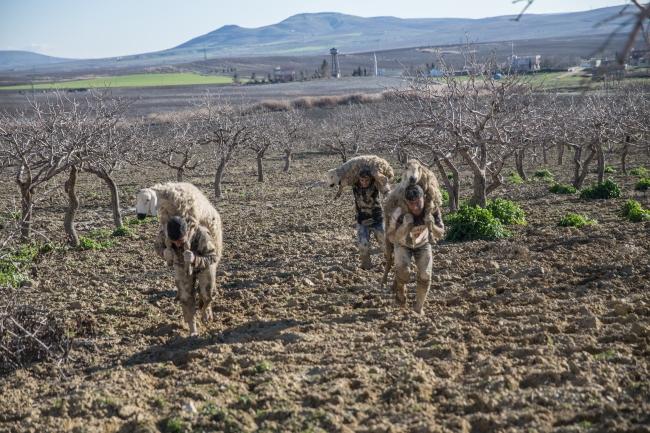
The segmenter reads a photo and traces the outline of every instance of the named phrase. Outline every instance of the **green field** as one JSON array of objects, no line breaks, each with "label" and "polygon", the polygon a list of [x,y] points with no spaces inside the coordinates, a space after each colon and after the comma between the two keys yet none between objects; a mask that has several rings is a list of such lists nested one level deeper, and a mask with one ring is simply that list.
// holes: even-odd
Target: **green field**
[{"label": "green field", "polygon": [[[82,80],[42,84],[35,84],[33,89],[72,88],[100,88],[109,87],[113,88],[122,87],[140,87],[199,84],[228,84],[233,82],[232,78],[221,76],[205,76],[188,73],[178,73],[174,74],[146,74],[130,75]],[[32,88],[31,85],[14,86],[0,87],[3,90],[27,90]]]}]

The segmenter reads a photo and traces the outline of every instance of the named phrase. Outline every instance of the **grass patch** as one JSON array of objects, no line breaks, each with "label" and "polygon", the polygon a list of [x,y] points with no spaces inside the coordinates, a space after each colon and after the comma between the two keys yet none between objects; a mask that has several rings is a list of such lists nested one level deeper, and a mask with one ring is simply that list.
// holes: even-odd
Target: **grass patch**
[{"label": "grass patch", "polygon": [[587,217],[588,216],[576,214],[568,213],[558,221],[557,225],[561,227],[576,227],[578,228],[586,226],[596,225],[599,223],[595,220],[592,220]]},{"label": "grass patch", "polygon": [[110,236],[112,232],[109,230],[94,230],[88,233],[88,238],[94,239],[99,238]]},{"label": "grass patch", "polygon": [[513,172],[512,172],[508,174],[507,179],[507,183],[512,184],[520,184],[524,182],[523,178],[517,173]]},{"label": "grass patch", "polygon": [[567,184],[558,184],[554,183],[549,186],[549,191],[550,193],[559,194],[575,194],[579,191],[575,188]]},{"label": "grass patch", "polygon": [[182,418],[178,417],[173,417],[168,420],[165,426],[166,428],[166,432],[171,433],[183,433],[187,431],[185,423]]},{"label": "grass patch", "polygon": [[604,199],[617,198],[621,197],[621,190],[620,185],[610,178],[603,182],[595,184],[586,188],[582,190],[580,194],[580,198],[585,199]]},{"label": "grass patch", "polygon": [[522,209],[511,201],[500,198],[498,198],[492,201],[488,201],[486,209],[490,211],[493,216],[501,222],[501,224],[508,225],[519,225],[526,224],[525,214]]},{"label": "grass patch", "polygon": [[547,181],[552,181],[554,177],[553,173],[547,169],[543,169],[541,170],[537,170],[534,175],[537,178]]},{"label": "grass patch", "polygon": [[86,250],[101,251],[114,246],[116,242],[111,240],[101,241],[97,241],[90,238],[80,237],[80,242],[77,248],[81,250]]},{"label": "grass patch", "polygon": [[648,169],[647,169],[643,167],[640,167],[635,169],[629,171],[630,176],[631,175],[636,175],[647,176],[649,173]]},{"label": "grass patch", "polygon": [[452,173],[448,173],[447,176],[447,178],[451,180],[454,179],[454,174]]},{"label": "grass patch", "polygon": [[636,184],[634,188],[635,191],[647,191],[650,187],[650,178],[641,178]]},{"label": "grass patch", "polygon": [[614,169],[614,168],[610,166],[606,166],[604,170],[604,173],[609,174],[618,172]]},{"label": "grass patch", "polygon": [[27,272],[28,272],[34,259],[41,249],[34,243],[27,245],[21,245],[18,249],[11,251],[4,255],[0,252],[0,277],[0,286],[10,285],[16,287],[23,281],[29,279]]},{"label": "grass patch", "polygon": [[605,360],[614,358],[617,354],[614,350],[611,350],[597,354],[594,355],[594,359],[597,360]]},{"label": "grass patch", "polygon": [[151,223],[158,222],[158,218],[156,217],[148,217],[144,219],[141,220],[136,217],[128,217],[124,219],[124,225],[132,225],[147,224]]},{"label": "grass patch", "polygon": [[[145,87],[158,86],[181,85],[212,84],[229,84],[233,82],[232,77],[216,76],[205,76],[188,73],[178,73],[174,74],[140,74],[72,81],[43,84],[35,84],[33,89],[55,89],[78,88],[102,88],[109,87],[113,88],[124,87]],[[0,89],[11,90],[27,90],[32,88],[31,85],[20,85],[16,86],[10,86],[0,87]]]},{"label": "grass patch", "polygon": [[115,237],[122,236],[128,236],[133,234],[137,231],[136,230],[132,228],[125,225],[123,225],[112,232],[111,235]]},{"label": "grass patch", "polygon": [[488,209],[483,209],[478,206],[473,207],[463,204],[460,208],[457,213],[447,215],[444,219],[445,224],[449,227],[446,238],[446,240],[458,242],[468,241],[481,239],[484,240],[496,240],[510,235],[510,232],[504,229],[500,221],[492,215]]},{"label": "grass patch", "polygon": [[443,202],[442,203],[443,206],[447,206],[449,203],[449,195],[447,191],[443,189],[440,189],[440,191],[442,198]]},{"label": "grass patch", "polygon": [[254,373],[257,374],[261,374],[272,370],[273,368],[272,364],[266,361],[262,361],[262,362],[256,365],[253,369]]},{"label": "grass patch", "polygon": [[643,209],[640,203],[634,200],[630,200],[623,205],[619,214],[620,216],[625,218],[631,222],[635,222],[650,221],[650,211]]}]

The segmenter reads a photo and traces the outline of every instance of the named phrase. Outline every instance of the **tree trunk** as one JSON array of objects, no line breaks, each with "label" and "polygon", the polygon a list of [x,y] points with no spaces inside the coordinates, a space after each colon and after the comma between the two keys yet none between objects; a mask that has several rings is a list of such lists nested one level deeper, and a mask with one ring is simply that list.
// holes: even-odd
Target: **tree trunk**
[{"label": "tree trunk", "polygon": [[177,171],[177,182],[183,182],[184,169],[182,168],[178,168]]},{"label": "tree trunk", "polygon": [[598,165],[597,169],[598,177],[598,182],[600,183],[604,182],[605,161],[605,157],[602,144],[600,141],[597,141],[596,144],[597,159]]},{"label": "tree trunk", "polygon": [[519,175],[523,180],[527,180],[527,177],[524,170],[524,150],[522,149],[515,152],[515,156],[516,168]]},{"label": "tree trunk", "polygon": [[545,167],[548,163],[547,156],[547,150],[545,146],[542,147],[543,153],[543,160]]},{"label": "tree trunk", "polygon": [[285,165],[283,170],[284,172],[288,172],[290,168],[290,167],[293,157],[292,149],[286,149],[284,150],[285,154]]},{"label": "tree trunk", "polygon": [[558,165],[562,166],[563,164],[563,157],[565,149],[565,145],[564,144],[560,144],[559,146],[558,144]]},{"label": "tree trunk", "polygon": [[65,214],[64,225],[64,229],[68,239],[68,243],[73,246],[77,246],[80,242],[79,237],[74,227],[74,222],[79,206],[79,202],[75,191],[78,170],[76,166],[72,166],[70,169],[69,179],[65,182],[65,190],[68,194],[69,204]]},{"label": "tree trunk", "polygon": [[451,213],[455,213],[457,210],[457,200],[455,192],[453,187],[451,183],[443,166],[439,160],[436,164],[437,167],[442,176],[445,187],[449,195],[449,201],[448,205]]},{"label": "tree trunk", "polygon": [[585,178],[588,172],[589,165],[592,160],[597,152],[592,145],[590,154],[584,162],[581,162],[580,160],[582,152],[582,147],[575,148],[574,161],[575,166],[574,173],[574,180],[573,187],[577,189],[581,189]]},{"label": "tree trunk", "polygon": [[258,182],[264,182],[264,177],[263,164],[262,162],[264,154],[264,151],[257,153],[257,164],[258,178]]},{"label": "tree trunk", "polygon": [[227,163],[226,159],[222,158],[217,169],[215,177],[215,182],[214,186],[215,190],[215,198],[222,198],[222,190],[221,185],[223,176]]},{"label": "tree trunk", "polygon": [[482,208],[485,208],[487,204],[486,193],[487,182],[486,179],[486,172],[484,168],[482,168],[466,150],[462,150],[460,153],[473,171],[473,186],[474,194],[470,204],[474,206],[477,205]]},{"label": "tree trunk", "polygon": [[33,204],[33,196],[34,192],[31,187],[31,183],[20,183],[21,195],[21,235],[20,242],[24,244],[30,242],[32,218]]},{"label": "tree trunk", "polygon": [[347,153],[345,147],[343,147],[339,152],[342,158],[343,163],[346,163],[347,161]]},{"label": "tree trunk", "polygon": [[110,174],[102,169],[87,168],[86,171],[96,175],[106,183],[109,189],[111,196],[111,206],[113,214],[114,224],[117,229],[123,226],[123,221],[121,216],[119,196],[119,192],[116,185],[115,181],[111,178]]},{"label": "tree trunk", "polygon": [[630,137],[626,135],[625,140],[625,144],[622,152],[621,159],[622,170],[623,174],[627,175],[628,173],[627,169],[626,160],[629,151],[629,147]]}]

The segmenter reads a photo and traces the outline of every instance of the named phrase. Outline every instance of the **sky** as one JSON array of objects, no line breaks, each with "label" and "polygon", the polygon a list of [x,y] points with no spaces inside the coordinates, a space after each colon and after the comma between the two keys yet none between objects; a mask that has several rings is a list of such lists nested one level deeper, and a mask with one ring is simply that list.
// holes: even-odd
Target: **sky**
[{"label": "sky", "polygon": [[[23,50],[56,57],[71,58],[102,58],[158,51],[174,47],[196,37],[230,24],[251,28],[274,24],[296,14],[322,12],[337,12],[365,17],[382,16],[393,16],[401,18],[480,18],[503,15],[519,14],[527,0],[515,3],[511,0],[329,0],[325,1],[291,0],[270,1],[266,0],[111,0],[107,1],[89,0],[0,0],[0,50]],[[551,13],[572,12],[626,4],[624,0],[535,0],[526,13]]]}]

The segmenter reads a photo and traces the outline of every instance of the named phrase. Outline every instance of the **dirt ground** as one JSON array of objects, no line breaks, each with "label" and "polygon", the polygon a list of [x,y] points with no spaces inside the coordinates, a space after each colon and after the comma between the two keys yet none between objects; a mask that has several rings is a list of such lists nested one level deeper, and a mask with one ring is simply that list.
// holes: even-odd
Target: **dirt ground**
[{"label": "dirt ground", "polygon": [[[409,310],[398,309],[380,283],[384,258],[376,249],[371,272],[359,270],[351,191],[335,202],[319,173],[341,164],[334,156],[309,151],[298,154],[290,173],[283,173],[280,155],[266,159],[267,183],[257,183],[253,156],[241,156],[227,171],[224,200],[212,200],[213,167],[205,167],[187,178],[208,194],[223,218],[225,250],[219,268],[214,323],[199,326],[200,336],[188,339],[170,270],[151,250],[158,224],[135,225],[137,232],[104,251],[50,252],[40,259],[35,277],[38,287],[23,289],[24,300],[37,299],[66,314],[87,314],[96,321],[98,336],[76,338],[64,381],[53,365],[38,363],[0,378],[0,432],[157,432],[208,431],[323,432],[650,431],[649,347],[650,335],[650,258],[649,223],[630,223],[617,215],[623,203],[632,196],[648,208],[650,200],[632,189],[639,176],[613,176],[622,186],[625,198],[592,202],[548,193],[548,181],[503,186],[493,195],[510,198],[525,209],[529,224],[510,228],[514,236],[495,242],[440,243],[434,247],[434,280],[422,317],[413,313],[414,281],[409,288]],[[91,230],[112,228],[106,190],[98,179],[85,174],[80,179],[81,212],[76,223],[83,237]],[[176,178],[172,171],[130,169],[120,172],[118,181],[123,207],[132,208],[137,189]],[[66,198],[58,192],[35,209],[37,228],[60,242]],[[568,211],[586,214],[601,224],[581,229],[556,227],[556,222]],[[7,176],[0,178],[0,201],[9,207],[18,190]],[[548,167],[563,184],[569,180],[570,164]],[[636,156],[630,167],[649,166],[647,156]],[[469,193],[471,178],[463,178],[464,193]],[[618,160],[607,154],[610,164],[619,169]],[[590,174],[585,184],[595,182],[595,174]]]}]

